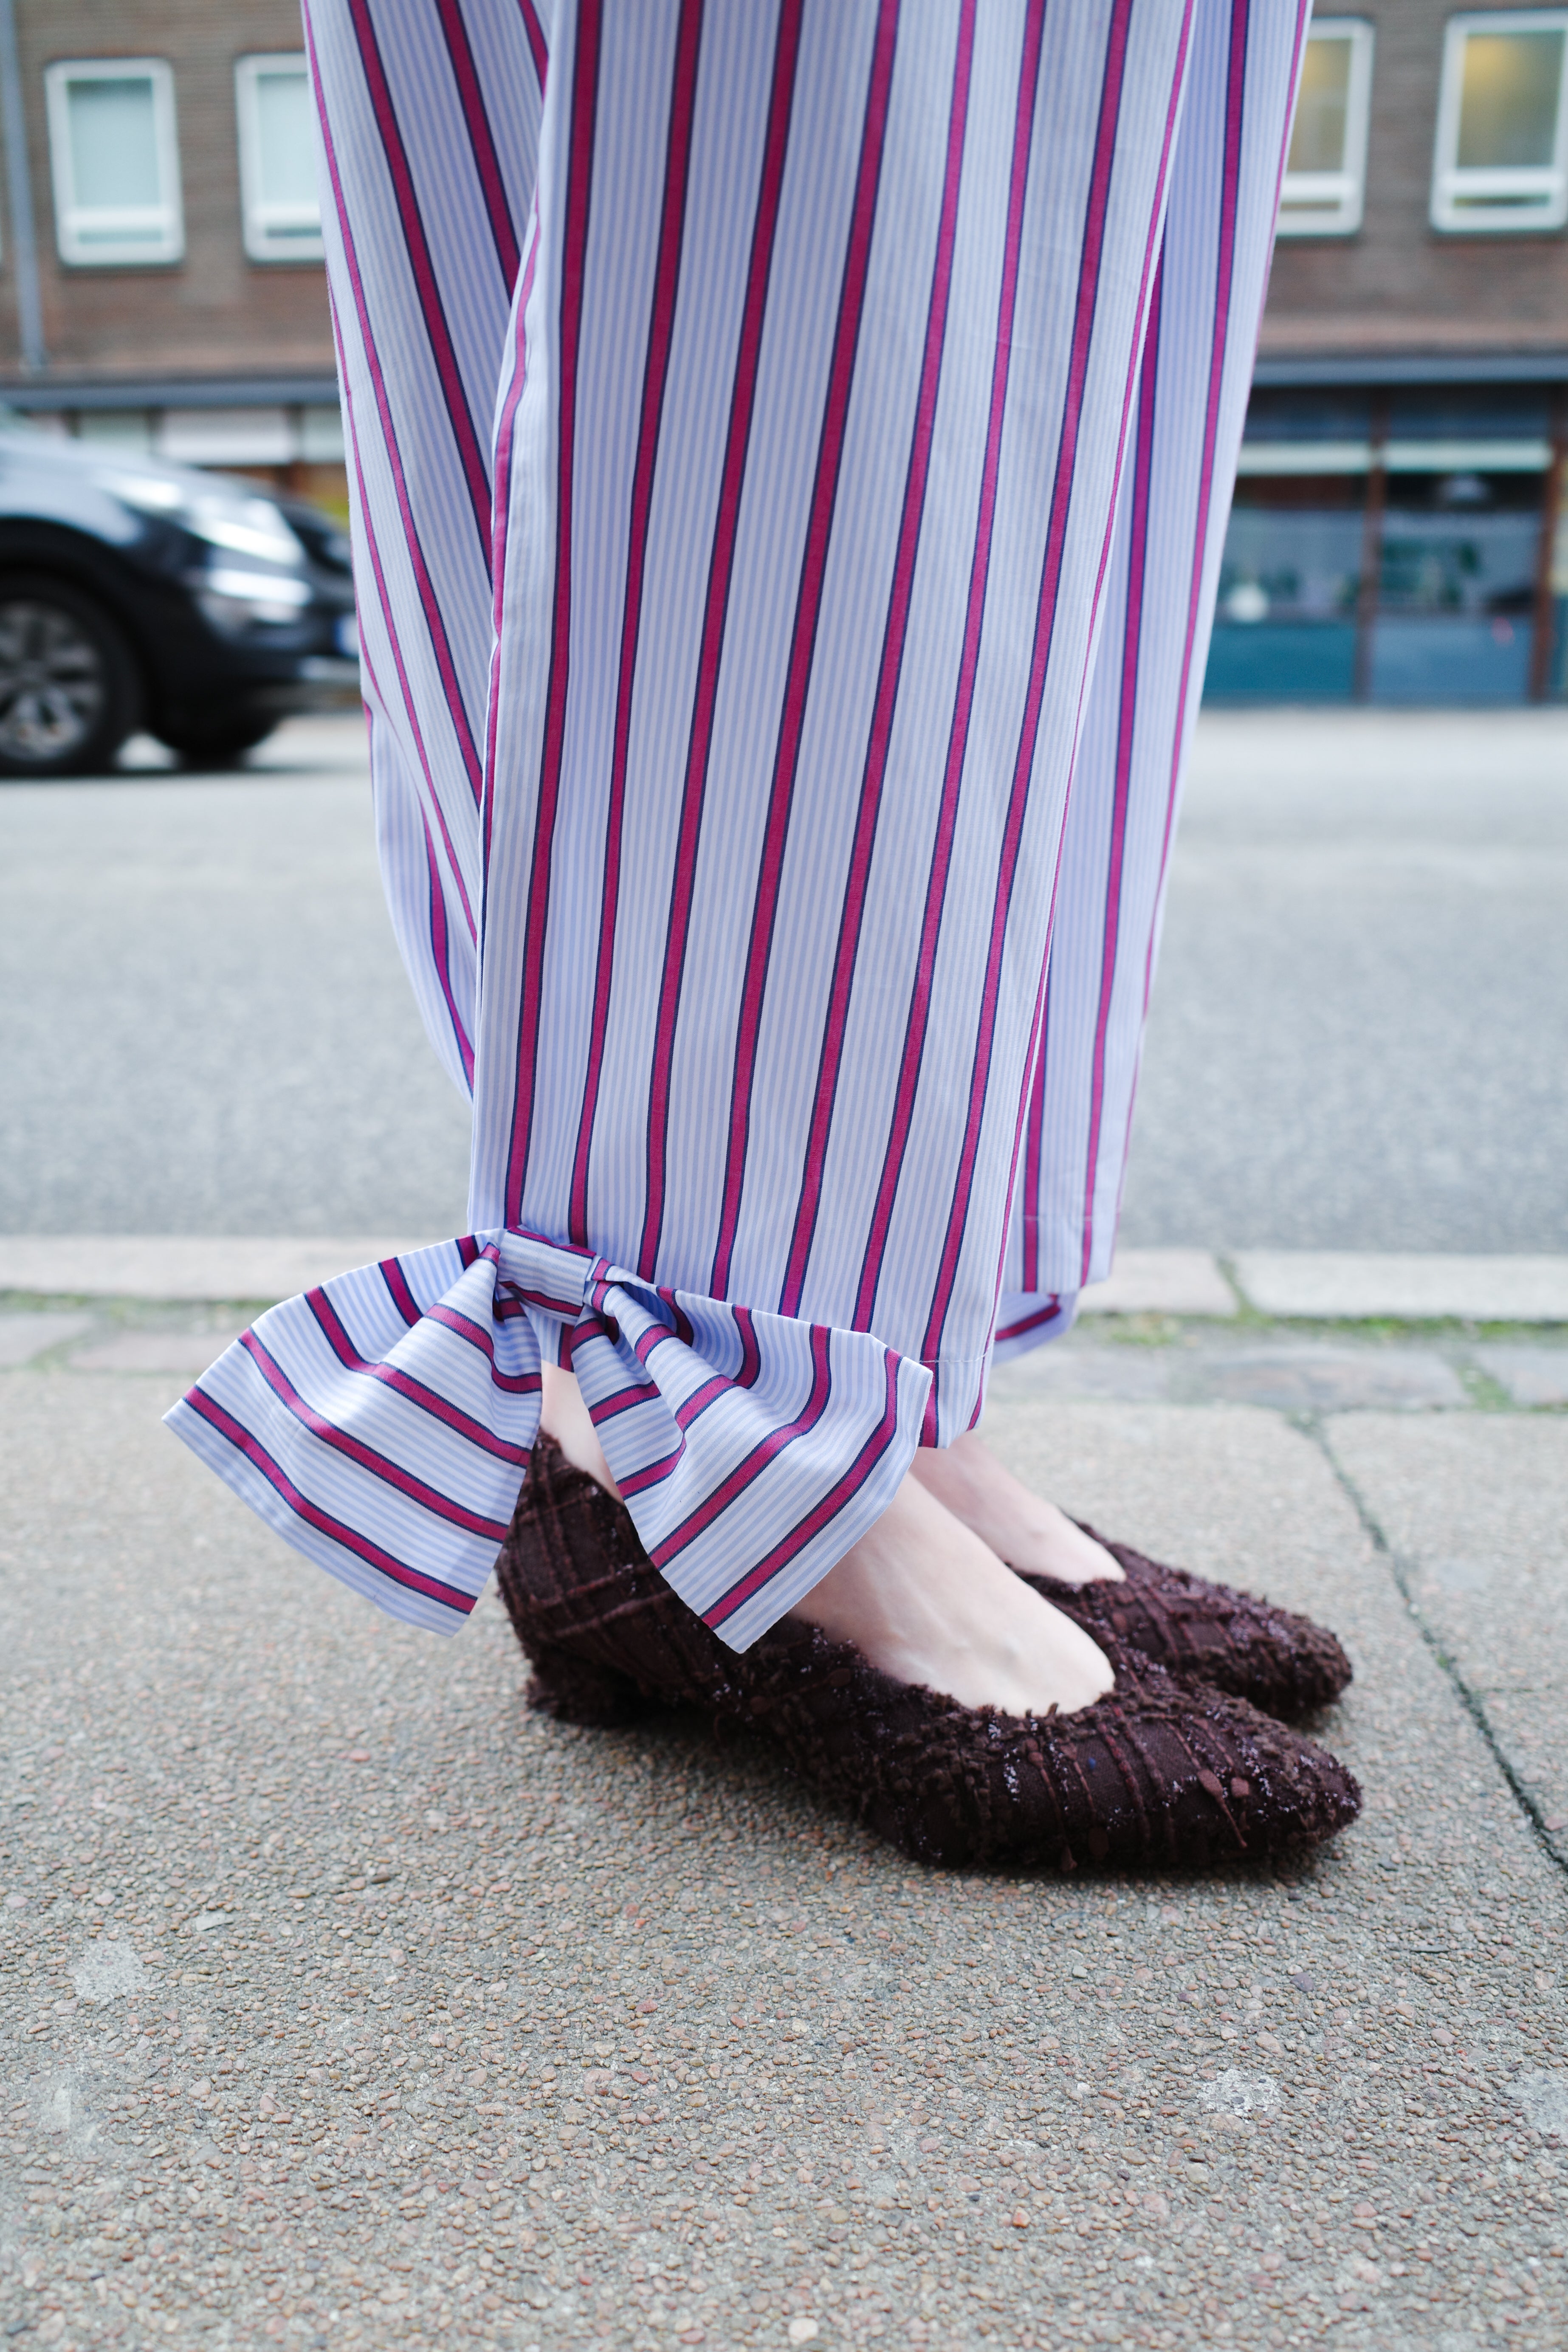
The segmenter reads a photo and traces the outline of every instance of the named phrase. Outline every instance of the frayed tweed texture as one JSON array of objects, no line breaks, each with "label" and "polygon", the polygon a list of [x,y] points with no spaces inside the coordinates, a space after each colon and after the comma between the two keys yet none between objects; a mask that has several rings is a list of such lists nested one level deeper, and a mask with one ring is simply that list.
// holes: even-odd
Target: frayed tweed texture
[{"label": "frayed tweed texture", "polygon": [[752,1726],[775,1745],[800,1779],[916,1860],[946,1866],[1002,1864],[1067,1870],[1087,1864],[1166,1869],[1264,1854],[1331,1835],[1359,1812],[1360,1789],[1333,1757],[1232,1695],[1174,1676],[1110,1638],[1115,1692],[1074,1715],[1015,1717],[889,1679],[856,1650],[791,1616],[742,1655],[731,1652],[677,1598],[647,1559],[626,1511],[542,1436],[496,1569],[502,1595],[534,1672],[528,1694],[531,1706],[574,1723],[616,1724],[653,1705],[695,1706],[717,1727]]},{"label": "frayed tweed texture", "polygon": [[1329,1705],[1353,1678],[1351,1662],[1332,1632],[1262,1599],[1159,1562],[1080,1522],[1081,1530],[1109,1551],[1124,1571],[1123,1581],[1098,1580],[1079,1588],[1034,1573],[1023,1579],[1100,1643],[1121,1642],[1184,1678],[1196,1676],[1273,1716],[1292,1719]]}]

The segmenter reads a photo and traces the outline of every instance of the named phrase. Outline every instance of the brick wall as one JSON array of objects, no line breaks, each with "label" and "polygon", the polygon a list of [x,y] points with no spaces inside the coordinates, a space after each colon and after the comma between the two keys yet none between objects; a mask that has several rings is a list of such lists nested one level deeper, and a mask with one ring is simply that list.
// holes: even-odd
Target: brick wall
[{"label": "brick wall", "polygon": [[[335,372],[322,269],[319,263],[255,263],[243,249],[234,84],[234,60],[250,53],[297,50],[303,45],[298,0],[16,0],[18,45],[28,110],[29,147],[47,348],[52,370],[67,374],[169,376]],[[44,68],[58,59],[131,55],[163,58],[174,68],[185,228],[185,258],[167,267],[65,268],[58,260],[43,85]],[[18,361],[16,317],[10,284],[10,226],[0,271],[0,373],[14,370]]]},{"label": "brick wall", "polygon": [[[318,264],[255,264],[242,250],[233,62],[247,53],[300,47],[297,0],[17,0],[18,36],[28,105],[31,159],[49,361],[60,373],[202,375],[334,371],[322,271]],[[1372,352],[1393,350],[1560,349],[1568,343],[1568,235],[1445,236],[1428,227],[1427,204],[1447,0],[1368,0],[1353,11],[1374,22],[1377,37],[1364,227],[1355,237],[1280,242],[1262,335],[1266,352]],[[131,53],[166,58],[175,73],[186,242],[184,261],[166,268],[62,268],[56,255],[42,71],[53,59]],[[8,237],[0,266],[0,373],[17,364]]]},{"label": "brick wall", "polygon": [[[1345,0],[1342,6],[1329,2],[1321,13],[1356,15],[1376,26],[1364,226],[1353,238],[1281,239],[1277,248],[1263,333],[1263,351],[1289,353],[1556,349],[1568,347],[1568,233],[1448,235],[1431,229],[1427,216],[1445,26],[1457,9],[1442,0]],[[1466,0],[1465,14],[1488,6],[1489,0]]]}]

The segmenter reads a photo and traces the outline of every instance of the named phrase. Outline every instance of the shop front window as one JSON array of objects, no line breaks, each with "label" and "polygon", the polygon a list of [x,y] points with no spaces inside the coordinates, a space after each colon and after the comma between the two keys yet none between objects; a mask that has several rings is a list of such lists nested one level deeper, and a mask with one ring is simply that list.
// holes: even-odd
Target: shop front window
[{"label": "shop front window", "polygon": [[1382,529],[1377,614],[1372,646],[1371,690],[1374,700],[1408,702],[1520,700],[1528,688],[1540,543],[1542,477],[1539,472],[1487,473],[1464,468],[1440,473],[1390,472]]},{"label": "shop front window", "polygon": [[1206,691],[1227,700],[1344,700],[1352,694],[1363,521],[1364,477],[1316,475],[1248,476],[1238,483],[1222,566]]},{"label": "shop front window", "polygon": [[1559,432],[1547,386],[1393,387],[1373,392],[1258,389],[1252,397],[1220,576],[1205,693],[1225,701],[1372,701],[1389,703],[1507,703],[1568,689],[1568,536],[1561,523]]}]

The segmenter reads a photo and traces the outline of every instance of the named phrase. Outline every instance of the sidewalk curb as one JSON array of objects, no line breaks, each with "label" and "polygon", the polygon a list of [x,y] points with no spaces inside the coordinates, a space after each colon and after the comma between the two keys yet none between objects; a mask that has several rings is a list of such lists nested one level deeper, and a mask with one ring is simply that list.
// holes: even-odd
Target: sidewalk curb
[{"label": "sidewalk curb", "polygon": [[[1568,1324],[1568,1255],[1476,1255],[1384,1253],[1243,1251],[1226,1265],[1213,1253],[1193,1249],[1128,1249],[1119,1252],[1111,1276],[1079,1294],[1082,1316],[1155,1315],[1219,1320],[1250,1312],[1275,1320],[1350,1321],[1371,1320]],[[426,1241],[382,1237],[98,1236],[0,1235],[0,1292],[43,1299],[113,1298],[168,1303],[276,1302],[354,1267],[430,1245]]]}]

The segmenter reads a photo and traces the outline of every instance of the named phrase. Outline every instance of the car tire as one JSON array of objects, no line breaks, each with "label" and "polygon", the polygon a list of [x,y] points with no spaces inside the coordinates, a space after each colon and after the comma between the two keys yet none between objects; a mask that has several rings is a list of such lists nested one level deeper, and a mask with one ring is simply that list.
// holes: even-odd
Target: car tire
[{"label": "car tire", "polygon": [[160,723],[155,731],[167,747],[177,753],[187,767],[204,769],[227,768],[274,732],[280,720],[276,715],[268,715],[207,724]]},{"label": "car tire", "polygon": [[38,781],[107,773],[141,716],[142,685],[138,667],[122,630],[100,604],[73,585],[46,573],[0,572],[0,779]]}]

